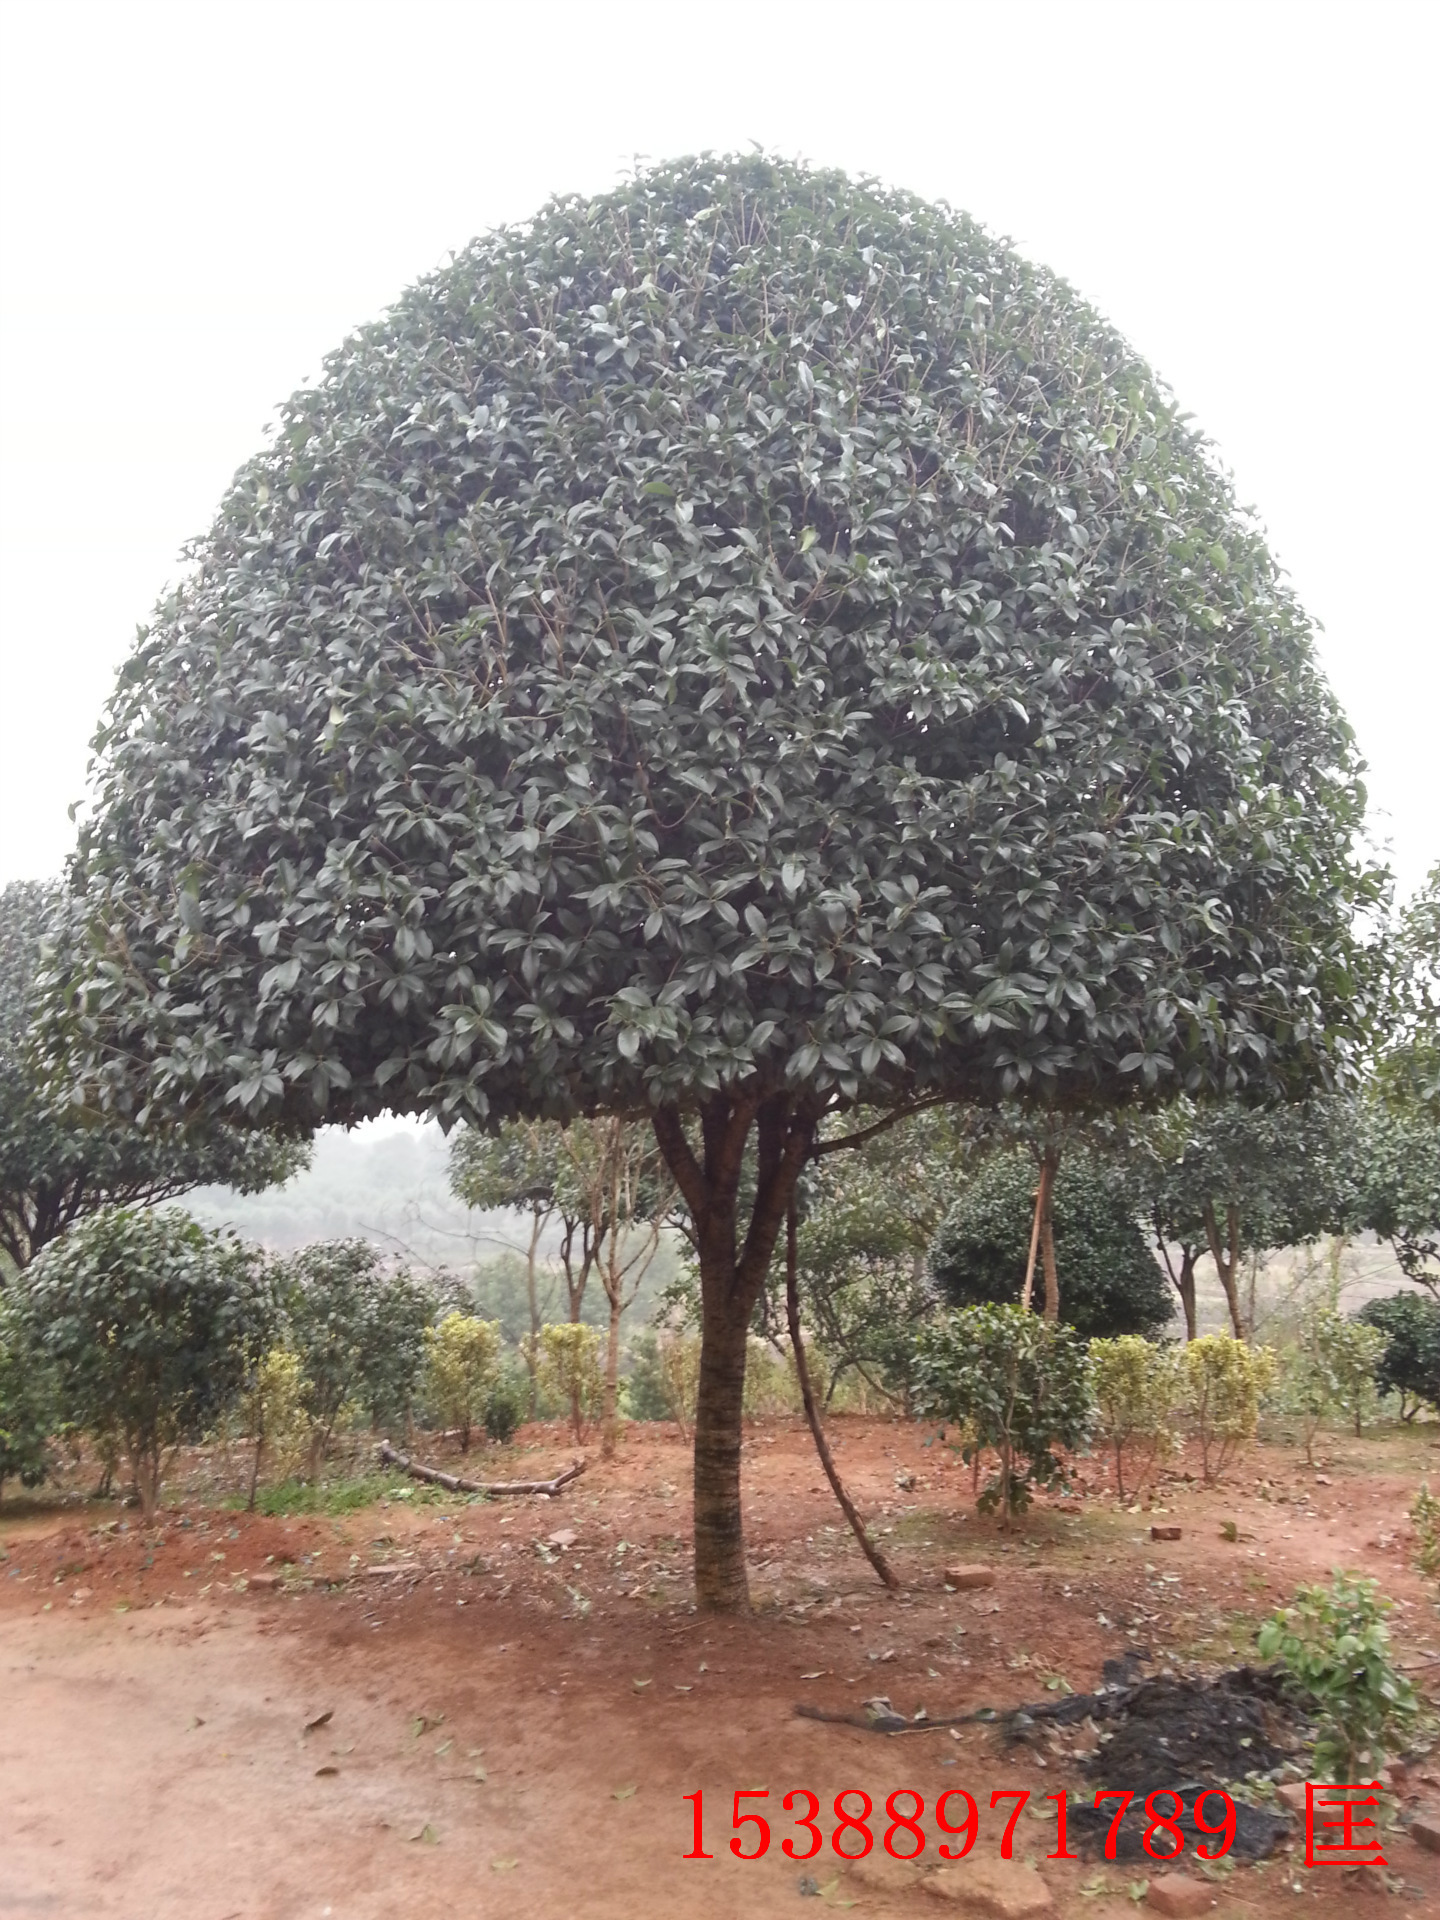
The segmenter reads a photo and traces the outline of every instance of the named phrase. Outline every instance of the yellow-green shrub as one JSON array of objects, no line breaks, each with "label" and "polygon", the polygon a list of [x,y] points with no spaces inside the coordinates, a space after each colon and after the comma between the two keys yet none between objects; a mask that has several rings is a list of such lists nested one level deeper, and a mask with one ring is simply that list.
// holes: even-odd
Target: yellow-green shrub
[{"label": "yellow-green shrub", "polygon": [[598,1328],[576,1323],[545,1324],[540,1330],[538,1365],[539,1387],[568,1407],[576,1443],[583,1440],[587,1425],[599,1412],[603,1393],[602,1336]]},{"label": "yellow-green shrub", "polygon": [[1176,1439],[1174,1416],[1181,1388],[1181,1365],[1177,1348],[1160,1345],[1135,1334],[1090,1341],[1093,1392],[1099,1417],[1098,1434],[1114,1451],[1118,1493],[1126,1498],[1124,1475],[1126,1448],[1133,1449],[1132,1457],[1138,1456],[1140,1478],[1135,1490],[1149,1477],[1161,1456],[1172,1450]]},{"label": "yellow-green shrub", "polygon": [[1275,1375],[1275,1357],[1268,1349],[1251,1347],[1227,1334],[1213,1334],[1193,1340],[1181,1350],[1180,1369],[1182,1401],[1190,1431],[1200,1442],[1205,1484],[1214,1484],[1246,1440],[1254,1436],[1258,1421],[1260,1399]]},{"label": "yellow-green shrub", "polygon": [[474,1426],[483,1422],[487,1401],[496,1372],[502,1344],[502,1331],[499,1321],[486,1321],[454,1311],[426,1330],[427,1398],[446,1426],[459,1429],[462,1452],[468,1452]]}]

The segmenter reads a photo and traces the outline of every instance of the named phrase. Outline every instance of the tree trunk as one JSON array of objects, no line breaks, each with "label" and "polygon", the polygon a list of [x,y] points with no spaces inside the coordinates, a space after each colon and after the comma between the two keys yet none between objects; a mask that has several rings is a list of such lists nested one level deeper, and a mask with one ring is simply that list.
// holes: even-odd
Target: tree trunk
[{"label": "tree trunk", "polygon": [[620,1330],[623,1302],[614,1294],[609,1294],[609,1318],[604,1383],[602,1430],[602,1457],[608,1459],[614,1457],[618,1440],[618,1372],[620,1349]]},{"label": "tree trunk", "polygon": [[1185,1338],[1188,1343],[1198,1338],[1198,1328],[1194,1250],[1187,1246],[1181,1246],[1181,1267],[1178,1286],[1186,1328]]},{"label": "tree trunk", "polygon": [[1059,1162],[1059,1149],[1047,1149],[1046,1164],[1049,1178],[1045,1185],[1043,1210],[1041,1220],[1041,1251],[1045,1284],[1044,1319],[1052,1324],[1058,1322],[1060,1306],[1058,1275],[1054,1242],[1053,1219],[1053,1199],[1054,1181]]},{"label": "tree trunk", "polygon": [[[686,1134],[679,1109],[662,1106],[652,1116],[657,1142],[690,1212],[701,1280],[701,1349],[694,1435],[694,1546],[696,1601],[702,1610],[736,1612],[749,1608],[739,1481],[748,1325],[813,1136],[816,1114],[786,1093],[742,1097],[734,1092],[715,1096],[700,1110],[702,1144],[698,1157]],[[753,1126],[756,1133],[755,1198],[742,1243],[739,1232],[738,1199],[745,1149]]]},{"label": "tree trunk", "polygon": [[257,1428],[246,1510],[253,1513],[256,1507],[258,1485],[264,1441],[263,1414]]},{"label": "tree trunk", "polygon": [[845,1517],[868,1560],[886,1587],[899,1592],[901,1584],[879,1547],[873,1542],[835,1467],[815,1403],[801,1330],[798,1293],[797,1216],[795,1194],[793,1188],[787,1210],[786,1303],[787,1319],[805,1413],[823,1469]]},{"label": "tree trunk", "polygon": [[694,1436],[694,1539],[696,1595],[702,1609],[743,1612],[749,1605],[740,1496],[743,1399],[750,1307],[735,1298],[718,1263],[702,1263],[702,1340]]},{"label": "tree trunk", "polygon": [[1152,1223],[1158,1248],[1168,1277],[1180,1297],[1185,1323],[1187,1343],[1197,1338],[1197,1315],[1195,1273],[1196,1250],[1185,1242],[1180,1242],[1181,1264],[1178,1277],[1171,1260],[1159,1206],[1152,1211]]},{"label": "tree trunk", "polygon": [[1021,1298],[1021,1307],[1028,1311],[1032,1300],[1034,1278],[1041,1235],[1046,1196],[1047,1179],[1046,1168],[1042,1165],[1035,1195],[1032,1222],[1032,1228]]},{"label": "tree trunk", "polygon": [[532,1422],[538,1417],[538,1366],[540,1335],[540,1321],[537,1286],[537,1252],[544,1218],[537,1208],[532,1213],[532,1225],[527,1254],[527,1289],[530,1330],[530,1342],[524,1345],[524,1356],[529,1378],[529,1417]]},{"label": "tree trunk", "polygon": [[1226,1240],[1223,1244],[1213,1203],[1206,1200],[1203,1210],[1208,1245],[1226,1298],[1235,1339],[1245,1340],[1246,1332],[1238,1294],[1237,1272],[1240,1253],[1240,1227],[1238,1207],[1232,1203],[1226,1209]]}]

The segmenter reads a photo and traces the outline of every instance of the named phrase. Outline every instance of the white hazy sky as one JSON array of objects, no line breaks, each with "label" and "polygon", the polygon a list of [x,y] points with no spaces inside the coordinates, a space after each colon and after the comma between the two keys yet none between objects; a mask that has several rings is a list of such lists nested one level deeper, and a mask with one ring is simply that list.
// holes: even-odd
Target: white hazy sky
[{"label": "white hazy sky", "polygon": [[316,373],[322,354],[475,232],[526,215],[554,190],[606,188],[634,158],[760,144],[951,200],[1062,273],[1126,332],[1217,443],[1323,632],[1322,657],[1370,762],[1375,825],[1407,890],[1440,855],[1440,659],[1432,588],[1437,428],[1435,9],[1430,4],[1128,3],[829,5],[455,5],[436,0],[101,6],[5,0],[0,28],[0,880],[57,872],[73,838],[66,807],[83,792],[88,741],[132,636],[282,396]]}]

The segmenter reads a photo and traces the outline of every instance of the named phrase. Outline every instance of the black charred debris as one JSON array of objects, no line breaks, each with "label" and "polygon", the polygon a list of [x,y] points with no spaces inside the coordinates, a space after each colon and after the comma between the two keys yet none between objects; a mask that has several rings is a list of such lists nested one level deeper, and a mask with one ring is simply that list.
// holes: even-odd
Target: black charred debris
[{"label": "black charred debris", "polygon": [[[1133,1794],[1115,1835],[1115,1859],[1154,1862],[1141,1843],[1152,1816],[1145,1811],[1146,1796],[1162,1789],[1155,1811],[1174,1818],[1187,1856],[1218,1849],[1224,1809],[1220,1793],[1252,1775],[1271,1773],[1305,1746],[1310,1730],[1305,1713],[1277,1669],[1242,1666],[1207,1677],[1162,1674],[1137,1678],[1144,1653],[1105,1662],[1103,1686],[1093,1693],[1063,1695],[1008,1710],[983,1709],[962,1716],[906,1718],[881,1697],[866,1703],[866,1715],[832,1714],[804,1705],[795,1709],[799,1715],[896,1735],[977,1722],[993,1725],[1006,1748],[1036,1744],[1063,1727],[1094,1731],[1094,1748],[1077,1757],[1081,1774],[1098,1788]],[[1236,1799],[1231,1857],[1250,1860],[1267,1857],[1293,1827],[1286,1813]],[[1118,1797],[1097,1806],[1071,1805],[1068,1812],[1069,1843],[1084,1854],[1102,1850],[1120,1804]],[[1174,1843],[1162,1830],[1151,1843],[1166,1850]],[[1200,1812],[1204,1826],[1196,1825],[1197,1800],[1209,1794]],[[1177,1814],[1169,1793],[1180,1797],[1184,1811]]]}]

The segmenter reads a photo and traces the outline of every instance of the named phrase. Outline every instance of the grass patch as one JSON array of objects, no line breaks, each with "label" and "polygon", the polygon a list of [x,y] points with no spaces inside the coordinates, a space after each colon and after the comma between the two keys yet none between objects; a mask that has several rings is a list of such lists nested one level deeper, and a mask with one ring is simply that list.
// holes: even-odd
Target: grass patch
[{"label": "grass patch", "polygon": [[[452,1495],[440,1489],[384,1475],[373,1475],[315,1482],[290,1480],[258,1489],[255,1510],[269,1517],[283,1518],[301,1514],[341,1515],[386,1501],[429,1506],[465,1503],[467,1497]],[[239,1495],[224,1502],[230,1509],[243,1509],[247,1502]]]}]

